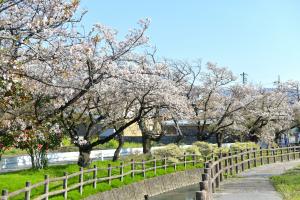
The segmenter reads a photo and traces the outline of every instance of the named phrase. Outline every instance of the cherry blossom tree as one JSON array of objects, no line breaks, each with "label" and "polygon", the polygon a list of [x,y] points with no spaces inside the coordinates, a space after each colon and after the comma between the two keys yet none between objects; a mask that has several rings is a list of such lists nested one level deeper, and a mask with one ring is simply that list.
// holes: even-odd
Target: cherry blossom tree
[{"label": "cherry blossom tree", "polygon": [[[198,130],[197,136],[199,140],[205,140],[213,133],[219,132],[226,127],[232,125],[232,122],[227,120],[230,115],[238,108],[232,107],[233,103],[232,90],[230,93],[229,85],[235,81],[236,79],[230,70],[226,68],[219,67],[215,64],[211,63],[207,63],[207,70],[204,72],[197,71],[192,73],[192,80],[188,89],[188,96],[190,100],[190,104],[193,108],[194,112],[192,119],[197,122]],[[210,133],[205,130],[210,125]]]},{"label": "cherry blossom tree", "polygon": [[[126,71],[130,63],[138,62],[142,57],[135,55],[134,50],[148,41],[144,34],[148,26],[148,21],[140,21],[141,28],[131,30],[124,40],[120,42],[116,40],[116,31],[103,25],[97,24],[86,34],[79,31],[78,26],[82,13],[76,20],[75,13],[79,2],[58,0],[51,1],[39,0],[32,0],[16,1],[10,0],[1,4],[0,13],[3,20],[0,27],[1,51],[1,71],[3,79],[10,79],[19,83],[26,88],[32,99],[28,108],[34,108],[34,113],[30,112],[30,116],[35,118],[36,125],[44,123],[49,119],[59,116],[62,121],[67,121],[71,119],[90,119],[93,125],[87,125],[91,128],[99,121],[107,119],[107,124],[113,124],[114,120],[108,117],[113,115],[107,113],[108,105],[117,105],[122,99],[118,97],[116,101],[108,98],[115,98],[117,94],[113,88],[119,86],[121,82],[115,82],[118,78],[126,76]],[[97,140],[91,147],[103,143],[113,138],[112,136],[101,140]],[[116,135],[137,119],[133,119],[118,129]],[[77,141],[77,145],[85,149],[87,141]],[[74,128],[73,123],[68,128],[70,135],[74,140],[76,136],[70,131]],[[117,119],[125,113],[114,113]],[[141,115],[145,112],[143,107],[137,115]]]},{"label": "cherry blossom tree", "polygon": [[[188,105],[188,99],[185,92],[186,86],[184,79],[184,77],[175,70],[173,64],[169,60],[165,60],[157,61],[154,56],[154,54],[148,54],[148,66],[160,66],[161,69],[158,78],[152,78],[152,77],[147,80],[149,85],[146,90],[142,89],[150,94],[145,98],[147,98],[147,106],[151,106],[153,109],[139,120],[138,124],[142,134],[143,153],[150,153],[152,141],[159,141],[160,139],[165,133],[162,129],[162,122],[166,120],[171,120],[182,119],[189,115],[191,111]],[[145,85],[145,81],[138,84]]]},{"label": "cherry blossom tree", "polygon": [[[267,90],[255,85],[240,85],[235,82],[236,79],[231,71],[226,68],[218,67],[216,64],[208,63],[206,71],[201,72],[190,67],[187,74],[189,78],[186,82],[189,86],[187,92],[190,104],[195,113],[188,118],[194,120],[198,123],[198,131],[197,135],[199,140],[206,140],[208,137],[215,136],[220,147],[225,137],[234,137],[242,139],[249,139],[257,142],[259,140],[274,140],[275,133],[281,133],[292,128],[293,116],[291,101],[288,97],[287,90],[283,85],[277,89],[271,90]],[[176,70],[181,74],[185,74],[185,65],[181,65],[180,70]]]},{"label": "cherry blossom tree", "polygon": [[249,92],[255,99],[246,109],[241,111],[238,116],[237,126],[242,133],[243,133],[245,138],[255,142],[262,140],[267,142],[271,142],[275,140],[278,136],[280,134],[292,128],[292,124],[294,120],[294,116],[293,107],[289,100],[287,92],[283,90],[275,89],[267,89],[259,87],[254,87]]},{"label": "cherry blossom tree", "polygon": [[[39,119],[39,108],[44,106],[52,97],[46,93],[39,93],[34,90],[36,84],[33,75],[26,70],[33,63],[39,61],[41,65],[46,66],[48,61],[56,60],[57,55],[48,50],[64,46],[60,43],[68,34],[68,30],[71,24],[79,21],[73,18],[75,11],[78,6],[78,1],[66,1],[56,0],[52,1],[34,0],[6,0],[1,2],[0,7],[1,24],[0,25],[0,55],[1,111],[0,115],[1,119],[1,133],[0,137],[2,141],[7,141],[4,143],[17,147],[16,134],[21,134],[22,130],[16,131],[21,127],[29,131],[33,131],[35,127],[42,127],[46,125],[50,118]],[[22,120],[25,125],[19,126],[17,122]],[[41,68],[36,68],[35,71],[44,70]]]}]

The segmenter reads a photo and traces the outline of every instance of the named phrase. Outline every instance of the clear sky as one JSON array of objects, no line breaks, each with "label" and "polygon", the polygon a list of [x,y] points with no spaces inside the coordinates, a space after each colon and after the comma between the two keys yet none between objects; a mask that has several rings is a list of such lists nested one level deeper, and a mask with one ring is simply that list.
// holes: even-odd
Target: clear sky
[{"label": "clear sky", "polygon": [[228,66],[236,75],[246,71],[249,81],[256,83],[260,82],[264,85],[270,87],[280,74],[282,81],[291,79],[300,80],[300,0],[294,0],[181,0],[105,0],[82,0],[81,7],[89,10],[82,22],[89,27],[95,23],[101,23],[117,29],[121,35],[125,33],[131,28],[137,26],[136,21],[147,17],[151,19],[151,24],[147,34],[150,38],[150,43],[158,48],[157,55],[161,57],[190,60],[202,59],[204,64],[208,61],[216,62],[221,66]]}]

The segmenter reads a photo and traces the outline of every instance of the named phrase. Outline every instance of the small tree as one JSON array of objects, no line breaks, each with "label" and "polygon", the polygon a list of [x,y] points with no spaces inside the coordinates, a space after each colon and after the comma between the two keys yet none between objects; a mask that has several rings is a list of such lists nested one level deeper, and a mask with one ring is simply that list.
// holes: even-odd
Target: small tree
[{"label": "small tree", "polygon": [[28,126],[22,120],[18,119],[19,125],[17,129],[10,132],[14,137],[14,147],[19,148],[26,151],[30,157],[33,169],[40,169],[48,166],[48,160],[47,156],[48,150],[53,149],[60,145],[62,135],[58,124],[51,125],[53,123],[48,123],[44,125],[36,126],[32,124]]}]

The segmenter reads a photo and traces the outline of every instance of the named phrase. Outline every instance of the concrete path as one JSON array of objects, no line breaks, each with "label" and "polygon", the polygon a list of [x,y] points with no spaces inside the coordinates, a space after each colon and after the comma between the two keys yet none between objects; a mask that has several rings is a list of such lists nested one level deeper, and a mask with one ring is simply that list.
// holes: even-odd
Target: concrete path
[{"label": "concrete path", "polygon": [[283,200],[279,193],[276,192],[273,186],[269,180],[270,176],[277,175],[284,173],[286,170],[291,169],[299,165],[300,165],[300,160],[296,160],[294,161],[286,162],[282,163],[278,163],[266,165],[251,169],[242,173],[238,174],[238,178],[231,178],[227,180],[222,183],[220,189],[213,196],[213,200]]}]

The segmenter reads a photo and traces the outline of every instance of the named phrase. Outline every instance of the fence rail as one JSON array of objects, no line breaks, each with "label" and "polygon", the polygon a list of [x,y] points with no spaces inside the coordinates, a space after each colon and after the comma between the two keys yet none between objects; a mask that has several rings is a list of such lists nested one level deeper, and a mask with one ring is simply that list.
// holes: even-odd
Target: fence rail
[{"label": "fence rail", "polygon": [[196,192],[196,200],[212,200],[212,194],[215,193],[216,189],[220,187],[220,183],[228,177],[239,173],[251,168],[266,164],[271,164],[271,163],[288,161],[298,159],[300,159],[300,146],[295,146],[291,147],[280,148],[264,149],[247,149],[246,151],[238,152],[230,152],[227,154],[221,154],[204,163],[204,172],[202,175],[202,180],[200,183],[200,191]]}]

